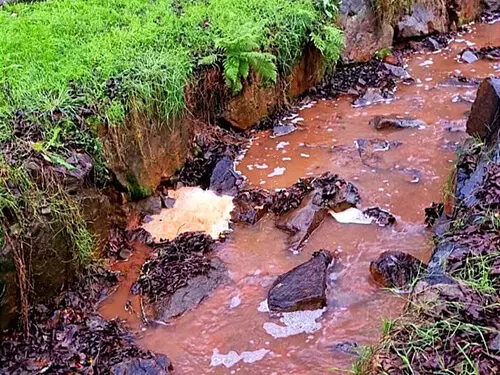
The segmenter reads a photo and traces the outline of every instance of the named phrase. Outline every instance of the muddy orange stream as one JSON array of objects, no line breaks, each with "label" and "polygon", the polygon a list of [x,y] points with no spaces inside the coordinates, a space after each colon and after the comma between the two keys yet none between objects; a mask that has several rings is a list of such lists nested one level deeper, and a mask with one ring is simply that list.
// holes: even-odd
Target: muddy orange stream
[{"label": "muddy orange stream", "polygon": [[[374,225],[339,224],[329,216],[310,238],[302,252],[296,256],[286,251],[286,234],[275,228],[273,218],[266,217],[253,227],[238,226],[216,253],[228,266],[231,281],[220,287],[194,310],[172,321],[169,326],[141,329],[138,319],[124,310],[130,284],[126,282],[103,306],[102,311],[106,318],[120,317],[128,320],[130,326],[139,332],[139,343],[153,351],[167,354],[174,364],[176,374],[339,374],[350,367],[355,357],[335,349],[335,344],[348,341],[363,345],[375,342],[381,335],[383,319],[398,316],[405,302],[405,296],[381,289],[370,282],[369,263],[385,250],[402,250],[427,261],[430,255],[430,235],[423,222],[423,210],[434,201],[441,201],[446,183],[455,158],[455,147],[466,138],[466,133],[445,131],[446,122],[465,120],[470,104],[455,100],[458,95],[475,95],[475,88],[444,87],[440,84],[453,73],[475,78],[483,78],[500,72],[499,62],[481,61],[467,65],[456,61],[456,54],[467,46],[465,40],[480,46],[500,44],[500,23],[492,25],[473,25],[473,34],[465,34],[440,53],[418,53],[410,56],[408,71],[418,82],[409,86],[399,85],[394,102],[353,109],[349,98],[318,102],[300,112],[300,130],[286,136],[272,138],[265,132],[257,134],[246,156],[238,167],[252,185],[272,189],[291,185],[300,177],[331,171],[354,183],[359,189],[363,207],[374,205],[390,210],[399,220],[394,228],[380,228]],[[328,308],[316,321],[319,325],[314,332],[274,339],[263,327],[266,322],[279,323],[279,319],[257,310],[276,277],[310,258],[311,253],[321,248],[340,251],[340,261],[329,273]],[[369,126],[368,121],[375,115],[405,114],[424,121],[427,125],[424,129],[405,129],[393,131],[378,131]],[[362,161],[354,142],[361,139],[379,139],[401,142],[400,146],[374,155]],[[240,360],[226,366],[217,360],[217,353],[224,355],[233,350]],[[133,267],[120,266],[129,281],[136,277],[138,261],[130,260]],[[285,168],[283,175],[269,177],[276,168]],[[133,256],[142,261],[147,247]],[[242,352],[253,352],[254,356],[246,357]]]}]

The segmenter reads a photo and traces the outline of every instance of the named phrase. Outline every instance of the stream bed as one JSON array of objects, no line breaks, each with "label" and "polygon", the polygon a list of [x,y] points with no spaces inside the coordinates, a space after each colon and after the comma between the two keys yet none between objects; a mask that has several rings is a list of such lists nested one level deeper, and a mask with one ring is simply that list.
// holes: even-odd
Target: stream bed
[{"label": "stream bed", "polygon": [[[121,287],[100,307],[104,318],[120,318],[126,320],[130,329],[138,334],[139,344],[152,351],[166,354],[174,365],[176,374],[316,374],[339,373],[350,368],[361,346],[375,343],[382,334],[383,319],[398,317],[405,304],[406,295],[380,288],[371,280],[369,266],[383,251],[396,250],[409,253],[425,262],[429,260],[432,243],[431,234],[424,222],[424,208],[443,200],[456,157],[456,151],[466,138],[465,122],[478,85],[450,80],[451,75],[477,79],[500,74],[500,61],[480,60],[468,65],[458,60],[457,54],[467,47],[500,46],[500,23],[472,25],[472,32],[460,35],[443,51],[415,53],[407,57],[407,71],[414,80],[412,84],[398,84],[394,100],[355,108],[350,97],[306,102],[293,120],[298,129],[289,134],[273,138],[270,131],[255,132],[250,148],[236,168],[247,178],[249,185],[271,190],[288,187],[299,179],[330,171],[353,183],[359,190],[362,208],[377,206],[391,212],[398,219],[393,227],[339,223],[329,215],[313,233],[302,250],[296,254],[287,250],[287,234],[276,227],[274,218],[270,213],[253,226],[237,225],[215,253],[228,267],[229,281],[220,286],[195,309],[163,325],[142,327],[139,319],[124,309],[130,288],[151,248],[139,245],[129,261],[115,264],[115,269],[122,271]],[[326,309],[280,317],[270,315],[265,308],[267,292],[277,277],[311,258],[311,254],[321,248],[338,252],[338,262],[329,270]],[[175,215],[164,220],[173,224],[162,230],[160,225],[148,224],[150,232],[158,231],[165,238],[171,238],[195,224],[197,210],[206,216],[229,217],[230,200],[199,196],[199,202],[185,200],[191,207],[190,215]],[[369,121],[380,115],[410,116],[423,122],[422,126],[405,129],[375,129]],[[192,230],[204,229],[199,222]]]}]

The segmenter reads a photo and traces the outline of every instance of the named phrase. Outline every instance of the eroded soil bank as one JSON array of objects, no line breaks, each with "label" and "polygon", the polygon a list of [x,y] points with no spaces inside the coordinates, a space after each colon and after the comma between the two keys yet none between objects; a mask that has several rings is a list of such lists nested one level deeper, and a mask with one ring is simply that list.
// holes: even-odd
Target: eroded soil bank
[{"label": "eroded soil bank", "polygon": [[[308,374],[341,373],[341,369],[348,369],[357,356],[359,346],[375,343],[381,335],[382,319],[398,316],[408,297],[382,289],[371,280],[369,266],[383,251],[396,250],[407,252],[425,262],[429,262],[433,239],[424,222],[424,209],[443,198],[450,173],[454,167],[456,150],[466,138],[465,123],[480,79],[499,73],[499,61],[483,59],[469,65],[456,58],[464,48],[500,45],[500,23],[488,25],[473,25],[471,33],[459,34],[449,47],[432,52],[415,52],[407,55],[408,73],[414,79],[399,83],[393,98],[370,92],[354,106],[352,97],[347,96],[326,100],[306,98],[296,112],[286,114],[280,122],[292,125],[294,132],[274,137],[272,131],[254,132],[249,150],[237,167],[251,186],[271,190],[289,187],[301,177],[318,176],[323,172],[331,171],[357,186],[361,200],[357,207],[363,209],[374,206],[390,211],[397,219],[396,225],[384,226],[342,223],[327,214],[301,248],[290,250],[290,234],[276,227],[275,215],[270,212],[253,226],[239,225],[217,246],[213,255],[221,259],[227,268],[227,278],[195,309],[164,323],[152,321],[145,325],[139,301],[128,292],[140,273],[138,265],[153,252],[150,246],[138,245],[128,262],[117,263],[116,268],[123,272],[120,288],[102,305],[101,312],[105,318],[119,317],[126,320],[129,328],[138,334],[140,345],[157,353],[167,354],[179,374],[227,373]],[[312,253],[320,249],[336,251],[336,261],[328,270],[326,298],[327,304],[323,309],[289,315],[269,314],[265,302],[268,291],[277,277],[311,258]],[[161,233],[162,215],[172,221],[168,233],[155,235],[169,239],[182,232],[201,228],[189,226],[197,220],[197,210],[215,212],[219,202],[206,197],[204,204],[171,218],[164,211],[146,224],[151,231]],[[412,117],[411,121],[400,127],[402,117]],[[389,122],[376,116],[392,116]]]}]

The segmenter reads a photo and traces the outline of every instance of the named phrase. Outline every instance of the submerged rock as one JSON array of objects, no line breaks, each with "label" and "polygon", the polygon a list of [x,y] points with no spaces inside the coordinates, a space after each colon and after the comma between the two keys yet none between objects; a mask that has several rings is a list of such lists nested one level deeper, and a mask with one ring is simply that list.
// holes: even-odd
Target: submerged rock
[{"label": "submerged rock", "polygon": [[396,115],[390,115],[388,116],[377,116],[370,120],[370,125],[378,130],[387,129],[394,129],[417,128],[421,128],[426,126],[426,123],[420,120],[408,117],[404,117]]},{"label": "submerged rock", "polygon": [[409,254],[398,251],[387,251],[382,253],[377,260],[370,263],[370,272],[375,282],[383,287],[394,288],[407,288],[426,267],[426,265],[416,258]]},{"label": "submerged rock", "polygon": [[353,104],[354,107],[362,107],[383,102],[389,99],[393,98],[386,95],[387,96],[384,96],[381,90],[377,88],[373,88],[369,87],[363,95],[355,100]]},{"label": "submerged rock", "polygon": [[473,104],[466,126],[468,135],[478,136],[488,141],[496,140],[499,134],[500,128],[500,78],[486,78],[481,84],[478,90],[476,99]]},{"label": "submerged rock", "polygon": [[477,79],[473,78],[466,77],[462,75],[451,74],[445,81],[444,81],[438,84],[439,86],[444,87],[449,87],[472,88],[476,88],[478,87],[480,82]]},{"label": "submerged rock", "polygon": [[301,310],[315,310],[323,308],[326,304],[326,296],[327,270],[333,259],[332,254],[326,250],[321,250],[313,254],[312,260],[298,266],[290,271],[278,277],[268,294],[268,306],[271,311],[286,312]]}]

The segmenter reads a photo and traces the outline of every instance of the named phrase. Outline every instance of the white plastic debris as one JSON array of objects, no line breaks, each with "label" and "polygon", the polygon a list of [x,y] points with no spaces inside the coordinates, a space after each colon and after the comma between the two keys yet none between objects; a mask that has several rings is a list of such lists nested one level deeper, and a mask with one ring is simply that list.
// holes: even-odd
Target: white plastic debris
[{"label": "white plastic debris", "polygon": [[340,223],[346,224],[350,223],[357,224],[371,224],[373,219],[367,216],[360,210],[356,208],[352,207],[340,212],[330,211],[330,214]]}]

